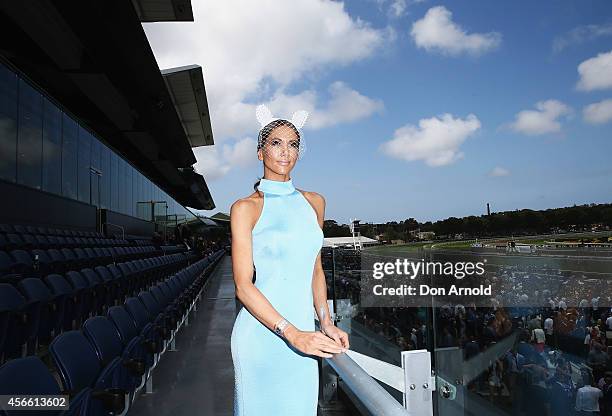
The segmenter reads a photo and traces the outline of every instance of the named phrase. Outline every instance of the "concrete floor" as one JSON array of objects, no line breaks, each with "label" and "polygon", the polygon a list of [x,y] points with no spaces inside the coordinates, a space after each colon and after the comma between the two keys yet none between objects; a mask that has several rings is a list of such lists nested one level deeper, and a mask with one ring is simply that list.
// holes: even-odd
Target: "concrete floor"
[{"label": "concrete floor", "polygon": [[[153,393],[149,394],[141,393],[128,413],[129,416],[233,416],[234,380],[234,372],[230,346],[230,337],[236,315],[241,305],[235,298],[235,294],[230,256],[225,255],[221,260],[211,275],[209,284],[204,292],[196,314],[190,316],[189,326],[182,328],[176,339],[176,352],[167,351],[153,373]],[[317,416],[345,416],[358,414],[349,410],[340,402],[334,402],[318,408]]]},{"label": "concrete floor", "polygon": [[200,415],[229,416],[233,415],[234,375],[230,346],[230,336],[237,311],[230,256],[224,256],[211,275],[211,279],[199,305],[195,315],[191,315],[188,327],[183,327],[176,338],[176,352],[167,351],[153,373],[153,394],[140,394],[129,413],[130,416],[154,415],[159,416],[193,416]]}]

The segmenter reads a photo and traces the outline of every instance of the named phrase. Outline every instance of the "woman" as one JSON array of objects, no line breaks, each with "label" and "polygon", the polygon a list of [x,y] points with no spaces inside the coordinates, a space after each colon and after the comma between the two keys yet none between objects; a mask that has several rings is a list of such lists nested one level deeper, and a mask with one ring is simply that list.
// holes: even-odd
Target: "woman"
[{"label": "woman", "polygon": [[[333,324],[328,307],[325,276],[321,265],[320,250],[322,246],[325,202],[322,196],[314,192],[305,192],[295,188],[290,175],[303,148],[299,131],[308,115],[304,112],[296,112],[291,121],[273,118],[265,106],[258,106],[257,117],[262,127],[258,139],[257,153],[264,166],[264,176],[255,186],[256,192],[235,202],[231,208],[232,261],[236,295],[244,306],[238,314],[232,331],[231,346],[235,375],[234,415],[263,416],[275,415],[316,416],[317,410],[319,377],[317,357],[330,357],[349,348],[348,335]],[[321,331],[315,331],[314,309],[321,324]],[[256,282],[252,282],[254,265],[256,270]]]}]

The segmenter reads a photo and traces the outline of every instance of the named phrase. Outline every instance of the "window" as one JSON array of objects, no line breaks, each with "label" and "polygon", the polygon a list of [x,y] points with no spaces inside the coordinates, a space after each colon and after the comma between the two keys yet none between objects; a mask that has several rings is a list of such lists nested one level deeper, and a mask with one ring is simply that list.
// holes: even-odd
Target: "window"
[{"label": "window", "polygon": [[119,212],[119,184],[118,177],[119,173],[118,169],[118,162],[119,158],[115,153],[111,151],[111,202],[110,209],[116,212]]},{"label": "window", "polygon": [[42,149],[42,186],[43,190],[57,194],[61,194],[61,184],[62,186],[61,169],[62,131],[61,123],[62,113],[54,104],[47,99],[43,97],[43,131],[42,136],[43,140]]},{"label": "window", "polygon": [[126,193],[126,176],[125,161],[120,157],[118,157],[118,183],[119,191],[118,190],[119,205],[118,206],[119,212],[124,213],[126,212],[126,197],[125,199]]},{"label": "window", "polygon": [[109,148],[102,144],[101,145],[101,149],[100,158],[102,175],[101,178],[101,198],[100,204],[101,208],[110,209],[111,193],[111,152]]},{"label": "window", "polygon": [[90,203],[91,173],[90,174],[91,154],[91,143],[92,137],[90,133],[79,125],[78,144],[78,200],[83,202]]},{"label": "window", "polygon": [[91,160],[90,164],[92,168],[90,173],[91,177],[91,203],[96,206],[100,207],[101,191],[101,185],[102,187],[101,178],[99,172],[101,172],[101,144],[94,135],[92,136],[91,147]]},{"label": "window", "polygon": [[125,177],[126,185],[126,214],[132,216],[133,214],[133,167],[128,163],[126,163],[126,179]]},{"label": "window", "polygon": [[40,93],[29,85],[26,81],[20,79],[19,84],[19,106],[18,129],[17,158],[17,182],[24,185],[39,189],[41,189],[42,180],[42,97]]},{"label": "window", "polygon": [[17,137],[17,105],[18,80],[17,75],[4,66],[0,64],[0,153],[2,156],[0,159],[0,178],[13,182],[16,182]]},{"label": "window", "polygon": [[78,128],[78,124],[70,117],[63,112],[62,119],[62,195],[70,198],[77,199],[77,174],[78,170],[77,161],[77,152]]}]

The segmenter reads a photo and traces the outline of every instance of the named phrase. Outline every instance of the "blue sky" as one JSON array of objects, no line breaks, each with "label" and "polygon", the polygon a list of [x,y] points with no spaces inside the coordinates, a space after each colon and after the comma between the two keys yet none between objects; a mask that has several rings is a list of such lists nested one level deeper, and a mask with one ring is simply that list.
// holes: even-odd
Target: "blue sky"
[{"label": "blue sky", "polygon": [[295,0],[291,2],[265,1],[258,3],[238,1],[220,2],[193,1],[195,23],[144,24],[161,69],[195,63],[203,68],[216,145],[209,149],[196,149],[197,170],[205,176],[218,209],[202,213],[228,212],[232,202],[251,193],[253,183],[264,171],[254,152],[257,129],[254,107],[265,102],[277,117],[289,117],[294,111],[305,109],[311,113],[303,132],[307,150],[291,175],[296,187],[321,193],[327,200],[326,218],[345,223],[354,216],[368,222],[398,221],[411,217],[421,221],[483,214],[488,201],[493,211],[528,208],[537,209],[612,201],[612,2],[606,1],[524,1],[502,2],[481,1],[455,2],[372,0],[345,2]]}]

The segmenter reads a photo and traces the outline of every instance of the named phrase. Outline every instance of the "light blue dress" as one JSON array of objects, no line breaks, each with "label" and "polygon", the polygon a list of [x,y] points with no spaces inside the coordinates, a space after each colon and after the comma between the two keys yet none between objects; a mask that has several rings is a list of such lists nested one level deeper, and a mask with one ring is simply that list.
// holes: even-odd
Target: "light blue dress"
[{"label": "light blue dress", "polygon": [[[316,212],[302,193],[295,188],[291,179],[287,181],[276,181],[263,178],[257,188],[264,194],[263,209],[252,231],[253,259],[256,271],[256,286],[279,313],[299,330],[315,331],[312,283],[315,261],[323,243],[323,233],[318,223]],[[242,307],[236,318],[231,335],[231,350],[235,373],[234,416],[316,416],[319,382],[317,357],[303,354],[269,329],[250,313],[246,307]]]}]

